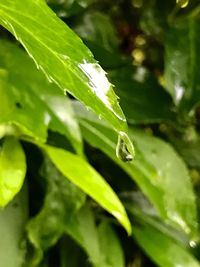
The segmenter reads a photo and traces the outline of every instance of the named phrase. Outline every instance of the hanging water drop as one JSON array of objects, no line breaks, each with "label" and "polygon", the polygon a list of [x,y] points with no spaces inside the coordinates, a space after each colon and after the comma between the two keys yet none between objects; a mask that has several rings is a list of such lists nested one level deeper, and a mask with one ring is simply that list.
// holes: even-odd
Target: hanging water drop
[{"label": "hanging water drop", "polygon": [[188,6],[189,2],[189,0],[176,0],[177,5],[181,8],[184,8]]},{"label": "hanging water drop", "polygon": [[134,147],[127,134],[126,133],[121,131],[118,136],[118,142],[116,148],[116,154],[118,158],[125,162],[129,162],[132,161],[135,155],[135,152]]},{"label": "hanging water drop", "polygon": [[195,248],[197,245],[197,243],[193,240],[192,239],[189,243],[189,244],[191,248]]}]

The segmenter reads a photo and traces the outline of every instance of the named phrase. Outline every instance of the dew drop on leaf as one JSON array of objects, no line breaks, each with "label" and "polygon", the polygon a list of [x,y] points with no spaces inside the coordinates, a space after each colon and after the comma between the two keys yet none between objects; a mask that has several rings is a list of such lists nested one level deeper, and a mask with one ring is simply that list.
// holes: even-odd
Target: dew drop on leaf
[{"label": "dew drop on leaf", "polygon": [[197,243],[193,240],[192,239],[189,243],[189,244],[191,248],[195,248],[197,245]]},{"label": "dew drop on leaf", "polygon": [[120,132],[118,136],[118,140],[116,148],[116,154],[119,159],[125,162],[127,162],[132,161],[135,155],[135,152],[134,147],[128,136],[125,132],[120,131]]}]

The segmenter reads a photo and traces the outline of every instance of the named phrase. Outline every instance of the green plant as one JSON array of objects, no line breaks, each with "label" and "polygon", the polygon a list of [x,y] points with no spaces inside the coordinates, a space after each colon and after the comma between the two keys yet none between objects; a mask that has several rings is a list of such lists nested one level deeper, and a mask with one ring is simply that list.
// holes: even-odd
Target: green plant
[{"label": "green plant", "polygon": [[[78,266],[111,267],[137,267],[148,266],[175,267],[200,267],[198,218],[200,182],[200,163],[199,152],[200,144],[199,127],[200,123],[199,108],[200,97],[198,68],[199,60],[199,17],[200,7],[198,1],[178,0],[159,1],[153,0],[144,1],[140,0],[76,0],[70,1],[46,0],[0,0],[0,7],[0,92],[0,208],[0,267],[74,267]],[[116,94],[120,97],[121,110]]]}]

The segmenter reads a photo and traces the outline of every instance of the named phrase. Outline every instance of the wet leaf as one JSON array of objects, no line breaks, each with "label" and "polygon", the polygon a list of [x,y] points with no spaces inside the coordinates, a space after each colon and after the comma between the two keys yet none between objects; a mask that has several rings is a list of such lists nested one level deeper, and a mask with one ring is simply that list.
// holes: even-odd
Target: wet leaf
[{"label": "wet leaf", "polygon": [[64,96],[57,86],[47,81],[43,74],[38,71],[28,56],[19,47],[4,40],[0,40],[0,55],[1,59],[0,64],[0,68],[2,68],[0,79],[5,79],[4,86],[0,86],[0,91],[3,104],[0,107],[0,123],[18,126],[22,132],[22,134],[30,136],[45,143],[48,128],[52,129],[66,136],[71,142],[77,152],[81,153],[82,149],[82,142],[79,128],[71,106],[66,96]]},{"label": "wet leaf", "polygon": [[[155,214],[149,213],[149,206],[143,198],[139,200],[138,195],[133,198],[129,199],[126,205],[127,208],[130,213],[130,217],[134,224],[133,232],[133,236],[151,259],[160,266],[163,267],[191,266],[199,267],[199,264],[192,254],[189,248],[190,242],[187,237],[183,235],[183,233],[178,231],[174,228],[170,227],[159,220]],[[140,208],[142,203],[142,209]]]},{"label": "wet leaf", "polygon": [[48,146],[43,146],[46,152],[52,161],[61,173],[66,176],[69,180],[81,189],[91,197],[101,206],[110,213],[122,224],[130,235],[131,230],[129,220],[122,204],[117,196],[112,189],[97,171],[90,166],[84,159],[65,150],[52,147]]},{"label": "wet leaf", "polygon": [[197,260],[184,248],[176,243],[175,241],[168,237],[163,233],[157,230],[153,227],[148,225],[142,225],[140,226],[136,226],[133,231],[133,235],[139,244],[144,250],[149,257],[159,266],[164,267],[180,267],[178,266],[187,267],[189,266],[194,267],[198,267],[200,266]]},{"label": "wet leaf", "polygon": [[11,137],[7,137],[0,148],[0,207],[3,207],[7,205],[20,190],[21,189],[24,182],[25,177],[26,173],[26,162],[25,155],[20,143],[15,139]]},{"label": "wet leaf", "polygon": [[144,193],[154,205],[158,211],[161,217],[169,223],[177,225],[192,237],[196,238],[198,225],[197,224],[197,219],[195,198],[190,179],[186,166],[170,145],[159,139],[136,129],[131,130],[131,132],[136,149],[136,157],[132,162],[128,164],[118,160],[115,156],[115,145],[117,136],[105,121],[99,119],[93,114],[84,109],[84,107],[77,103],[74,107],[80,120],[81,127],[83,135],[86,141],[93,146],[101,150],[117,163],[134,180]]},{"label": "wet leaf", "polygon": [[101,115],[118,131],[127,131],[126,121],[115,94],[103,70],[94,59],[92,54],[75,33],[71,30],[60,20],[59,20],[43,0],[26,0],[22,2],[21,0],[2,0],[0,4],[0,23],[14,35],[18,39],[35,62],[38,68],[44,72],[48,78],[57,84],[61,88],[63,92],[67,91],[82,102],[88,107],[95,111],[97,115]]}]

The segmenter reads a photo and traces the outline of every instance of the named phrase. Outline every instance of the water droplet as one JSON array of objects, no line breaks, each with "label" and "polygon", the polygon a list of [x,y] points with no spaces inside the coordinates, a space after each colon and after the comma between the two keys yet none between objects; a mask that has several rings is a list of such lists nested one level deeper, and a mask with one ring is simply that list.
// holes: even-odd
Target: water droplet
[{"label": "water droplet", "polygon": [[189,243],[189,244],[191,248],[195,248],[197,245],[197,243],[193,240],[192,239]]},{"label": "water droplet", "polygon": [[183,8],[187,7],[188,3],[189,5],[189,0],[176,0],[177,5],[181,8]]},{"label": "water droplet", "polygon": [[49,83],[53,83],[53,78],[51,76],[47,75],[46,76]]},{"label": "water droplet", "polygon": [[177,106],[179,104],[182,99],[183,96],[185,91],[184,86],[183,88],[180,84],[176,83],[174,88],[175,90],[175,99]]},{"label": "water droplet", "polygon": [[132,161],[135,155],[135,152],[134,147],[128,136],[125,132],[120,131],[119,135],[118,136],[118,141],[116,149],[116,154],[118,158],[125,162],[127,162]]}]

